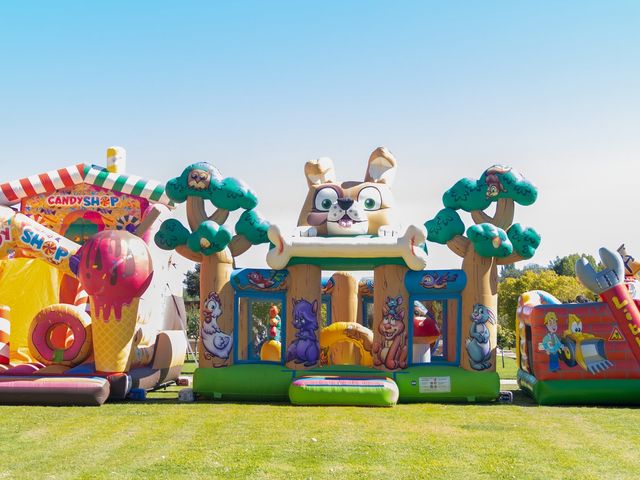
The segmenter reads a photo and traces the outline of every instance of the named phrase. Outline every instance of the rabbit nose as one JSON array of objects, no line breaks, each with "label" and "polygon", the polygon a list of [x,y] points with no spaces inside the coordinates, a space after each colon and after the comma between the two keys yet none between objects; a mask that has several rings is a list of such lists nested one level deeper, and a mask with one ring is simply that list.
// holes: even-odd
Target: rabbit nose
[{"label": "rabbit nose", "polygon": [[352,206],[354,202],[353,199],[347,198],[340,198],[336,201],[341,209],[346,211],[347,210]]}]

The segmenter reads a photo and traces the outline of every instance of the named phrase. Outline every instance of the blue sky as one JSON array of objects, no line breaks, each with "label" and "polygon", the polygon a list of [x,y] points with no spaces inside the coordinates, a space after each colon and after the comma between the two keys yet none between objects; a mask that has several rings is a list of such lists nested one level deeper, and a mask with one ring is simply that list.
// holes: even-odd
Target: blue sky
[{"label": "blue sky", "polygon": [[[640,252],[640,228],[637,221],[640,135],[640,3],[635,1],[578,1],[266,2],[34,2],[5,1],[0,4],[0,181],[5,181],[79,162],[102,163],[109,144],[127,148],[129,172],[166,181],[189,163],[205,160],[216,164],[225,175],[243,178],[257,191],[266,217],[286,228],[293,227],[305,194],[304,161],[320,156],[332,156],[340,179],[361,179],[369,153],[378,145],[385,145],[396,155],[399,165],[395,188],[398,213],[403,223],[423,223],[441,208],[441,194],[462,176],[478,177],[492,163],[511,164],[540,187],[539,202],[516,211],[516,220],[536,228],[544,238],[535,262],[546,264],[553,257],[577,251],[594,254],[601,244],[615,248],[623,242]],[[431,253],[434,268],[460,265],[445,248],[433,247]],[[259,265],[263,252],[254,252],[240,263]]]}]

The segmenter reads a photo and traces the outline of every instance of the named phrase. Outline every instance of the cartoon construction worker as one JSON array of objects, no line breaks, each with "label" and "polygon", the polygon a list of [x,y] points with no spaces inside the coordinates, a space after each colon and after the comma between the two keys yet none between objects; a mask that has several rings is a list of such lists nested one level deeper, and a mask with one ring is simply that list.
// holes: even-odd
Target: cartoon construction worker
[{"label": "cartoon construction worker", "polygon": [[560,339],[556,333],[558,329],[558,320],[555,312],[549,312],[545,315],[544,322],[548,332],[543,338],[542,344],[544,349],[549,356],[549,372],[555,372],[560,370],[559,361],[559,352],[563,349],[563,345]]}]

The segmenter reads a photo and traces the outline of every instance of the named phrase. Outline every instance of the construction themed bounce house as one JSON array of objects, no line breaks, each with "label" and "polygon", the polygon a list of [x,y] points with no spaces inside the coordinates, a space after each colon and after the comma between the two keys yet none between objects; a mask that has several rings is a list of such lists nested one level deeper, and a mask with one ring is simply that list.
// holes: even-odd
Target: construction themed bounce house
[{"label": "construction themed bounce house", "polygon": [[73,404],[99,405],[109,398],[124,399],[135,389],[143,392],[176,379],[184,361],[186,340],[180,319],[184,316],[180,281],[175,281],[175,264],[167,253],[159,249],[150,241],[171,204],[163,185],[124,173],[125,153],[119,146],[108,149],[107,168],[81,164],[1,184],[0,193],[0,403]]},{"label": "construction themed bounce house", "polygon": [[[256,209],[258,201],[254,192],[240,180],[223,176],[215,166],[196,162],[166,184],[166,195],[175,203],[186,202],[188,227],[174,218],[164,221],[154,239],[159,248],[176,252],[201,265],[199,366],[194,375],[194,392],[204,398],[258,401],[290,401],[295,404],[393,405],[397,402],[470,402],[495,400],[499,394],[499,378],[496,371],[497,266],[532,257],[541,240],[535,230],[513,223],[515,204],[527,206],[535,202],[538,190],[512,167],[492,166],[477,179],[462,178],[443,194],[444,208],[427,223],[401,229],[393,224],[392,186],[397,164],[392,154],[382,147],[371,153],[363,180],[338,183],[332,161],[326,158],[307,162],[304,171],[309,191],[299,214],[296,231],[289,235],[267,221]],[[462,269],[428,270],[427,241],[445,244],[462,259]],[[253,245],[270,244],[266,259],[270,269],[235,269],[235,258]],[[372,277],[357,281],[348,271],[372,271]],[[458,211],[469,212],[473,225],[466,229]],[[231,211],[239,213],[232,232],[226,225]],[[213,213],[207,214],[206,202],[213,204]],[[326,271],[338,271],[330,277],[322,279]],[[485,211],[495,206],[493,215]]]},{"label": "construction themed bounce house", "polygon": [[623,246],[616,252],[602,247],[600,254],[603,269],[597,273],[584,258],[576,263],[576,274],[584,286],[599,296],[601,302],[574,304],[563,304],[545,291],[526,292],[520,297],[517,312],[517,340],[518,384],[541,404],[638,404],[640,399],[640,297],[636,275],[640,270],[640,264],[633,259]]}]

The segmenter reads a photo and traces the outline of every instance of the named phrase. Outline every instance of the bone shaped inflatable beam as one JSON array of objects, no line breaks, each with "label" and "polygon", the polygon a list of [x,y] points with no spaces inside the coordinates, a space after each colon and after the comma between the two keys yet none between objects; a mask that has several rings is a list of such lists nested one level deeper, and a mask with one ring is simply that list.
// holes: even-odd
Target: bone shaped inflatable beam
[{"label": "bone shaped inflatable beam", "polygon": [[410,225],[402,236],[374,237],[284,237],[277,225],[270,225],[267,236],[274,246],[267,254],[267,262],[272,269],[284,269],[293,257],[329,258],[402,258],[411,270],[423,270],[426,266],[426,253],[420,246],[426,242],[426,232],[424,227]]},{"label": "bone shaped inflatable beam", "polygon": [[587,288],[596,294],[600,294],[622,283],[624,279],[624,265],[620,255],[604,247],[599,249],[599,254],[605,269],[600,272],[596,272],[593,267],[589,264],[585,258],[580,258],[576,263],[576,275],[582,284]]}]

